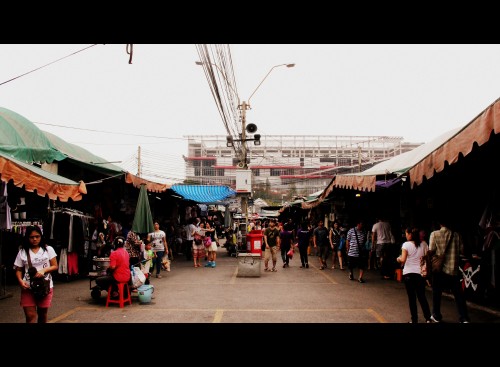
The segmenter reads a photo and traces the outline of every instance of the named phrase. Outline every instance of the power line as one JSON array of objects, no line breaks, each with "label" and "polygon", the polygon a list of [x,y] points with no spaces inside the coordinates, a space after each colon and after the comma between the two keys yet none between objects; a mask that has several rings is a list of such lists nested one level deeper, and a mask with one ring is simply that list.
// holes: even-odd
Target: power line
[{"label": "power line", "polygon": [[125,133],[114,131],[108,131],[91,129],[74,127],[62,125],[48,123],[34,122],[36,124],[52,126],[66,128],[68,129],[81,130],[93,132],[105,133],[117,135],[122,135],[138,137],[157,138],[163,139],[182,140],[187,140],[184,138],[178,138],[162,136],[154,135],[144,135],[132,133]]},{"label": "power line", "polygon": [[1,83],[0,84],[1,85],[5,84],[14,80],[22,77],[33,72],[41,69],[52,64],[81,52],[86,50],[97,45],[98,44],[94,44],[80,50],[63,57],[44,65],[25,73],[17,76]]}]

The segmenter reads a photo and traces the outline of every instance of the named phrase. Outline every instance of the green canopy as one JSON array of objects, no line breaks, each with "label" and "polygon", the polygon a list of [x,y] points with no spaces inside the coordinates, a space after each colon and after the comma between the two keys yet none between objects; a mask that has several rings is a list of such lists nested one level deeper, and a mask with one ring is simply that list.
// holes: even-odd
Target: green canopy
[{"label": "green canopy", "polygon": [[42,130],[43,133],[54,147],[68,157],[68,159],[89,169],[107,174],[125,173],[125,171],[119,166],[109,163],[103,158],[95,155],[89,151],[77,145],[68,142],[53,134]]},{"label": "green canopy", "polygon": [[136,209],[132,226],[131,230],[136,233],[141,234],[145,234],[153,232],[154,230],[152,214],[150,208],[146,185],[141,183]]},{"label": "green canopy", "polygon": [[55,148],[42,131],[30,121],[22,116],[10,110],[0,107],[0,151],[21,161],[29,163],[38,162],[44,162],[51,163],[54,161],[61,161],[67,157]]}]

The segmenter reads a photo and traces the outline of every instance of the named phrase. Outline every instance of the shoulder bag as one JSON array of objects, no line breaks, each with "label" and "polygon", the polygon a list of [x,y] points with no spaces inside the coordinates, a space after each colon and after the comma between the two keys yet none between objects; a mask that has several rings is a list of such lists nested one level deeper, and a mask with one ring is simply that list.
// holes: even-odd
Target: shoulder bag
[{"label": "shoulder bag", "polygon": [[367,259],[369,254],[369,252],[365,246],[365,244],[360,243],[357,233],[357,231],[354,227],[354,231],[358,248],[360,258]]},{"label": "shoulder bag", "polygon": [[454,232],[452,231],[449,239],[447,243],[444,251],[442,255],[437,255],[436,251],[434,250],[430,250],[428,251],[426,256],[430,257],[429,258],[428,262],[430,262],[432,272],[435,273],[441,273],[442,271],[445,255],[448,248],[454,235]]},{"label": "shoulder bag", "polygon": [[45,276],[37,278],[36,276],[37,270],[36,268],[32,266],[29,250],[28,248],[27,252],[28,266],[29,264],[28,272],[30,280],[30,288],[36,298],[43,298],[47,296],[50,292],[50,280],[45,278]]}]

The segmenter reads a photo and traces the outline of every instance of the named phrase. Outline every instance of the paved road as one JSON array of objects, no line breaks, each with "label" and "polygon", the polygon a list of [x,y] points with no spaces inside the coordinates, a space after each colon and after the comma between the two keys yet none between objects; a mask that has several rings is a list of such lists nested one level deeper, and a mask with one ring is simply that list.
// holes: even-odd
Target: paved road
[{"label": "paved road", "polygon": [[[382,280],[376,271],[365,271],[366,284],[348,280],[348,272],[337,269],[320,270],[317,258],[310,258],[310,269],[299,269],[300,262],[297,253],[287,269],[281,268],[281,260],[278,260],[278,271],[274,273],[261,271],[261,277],[238,277],[238,259],[227,256],[225,249],[220,247],[216,268],[196,268],[182,256],[173,260],[170,273],[163,272],[163,279],[152,278],[154,289],[153,298],[149,304],[141,304],[135,295],[132,304],[121,309],[117,306],[105,307],[105,291],[100,300],[95,300],[90,296],[90,279],[78,279],[67,282],[56,281],[53,305],[49,311],[49,322],[74,324],[89,323],[302,323],[314,324],[349,323],[407,323],[410,318],[404,285],[396,281]],[[7,291],[12,296],[0,300],[0,323],[24,323],[24,315],[19,303],[19,287],[9,285]],[[469,304],[472,323],[500,323],[500,315],[497,311]],[[456,323],[457,315],[452,297],[444,297],[442,308],[445,322]],[[427,298],[431,301],[430,290]],[[419,309],[421,323],[423,318]]]}]

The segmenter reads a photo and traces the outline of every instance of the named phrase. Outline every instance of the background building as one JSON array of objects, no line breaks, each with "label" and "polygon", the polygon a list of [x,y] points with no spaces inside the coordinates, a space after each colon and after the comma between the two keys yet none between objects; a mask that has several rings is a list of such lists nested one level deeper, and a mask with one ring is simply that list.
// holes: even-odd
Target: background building
[{"label": "background building", "polygon": [[[402,137],[386,136],[357,136],[311,135],[304,136],[292,135],[262,135],[258,146],[248,143],[247,165],[251,171],[253,196],[262,197],[256,193],[262,191],[271,191],[282,201],[282,195],[308,195],[325,188],[336,174],[360,172],[378,163],[415,148],[423,143],[404,143]],[[188,140],[188,156],[184,157],[186,168],[186,182],[207,185],[225,185],[235,188],[236,182],[236,171],[240,162],[240,152],[227,144],[226,135],[192,135],[184,137]]]}]

